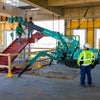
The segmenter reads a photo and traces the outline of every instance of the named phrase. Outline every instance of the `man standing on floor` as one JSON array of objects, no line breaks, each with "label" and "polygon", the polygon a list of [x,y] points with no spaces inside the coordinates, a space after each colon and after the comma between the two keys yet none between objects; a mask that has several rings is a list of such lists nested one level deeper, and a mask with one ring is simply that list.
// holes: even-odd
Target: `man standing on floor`
[{"label": "man standing on floor", "polygon": [[92,66],[95,62],[95,56],[93,52],[91,50],[90,52],[90,48],[89,50],[90,46],[88,43],[84,44],[84,49],[80,54],[78,58],[77,64],[80,66],[80,82],[81,86],[85,86],[85,79],[87,74],[87,82],[88,86],[91,86],[92,84],[91,69]]}]

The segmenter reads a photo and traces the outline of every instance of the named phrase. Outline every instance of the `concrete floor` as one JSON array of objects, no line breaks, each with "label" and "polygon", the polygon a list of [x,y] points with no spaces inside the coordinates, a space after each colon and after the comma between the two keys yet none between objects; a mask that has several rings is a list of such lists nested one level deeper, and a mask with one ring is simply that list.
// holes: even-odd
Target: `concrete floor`
[{"label": "concrete floor", "polygon": [[[44,77],[42,72],[42,74],[35,75],[23,75],[19,78],[17,78],[17,75],[14,75],[14,77],[9,79],[9,78],[6,77],[6,74],[0,74],[0,100],[90,100],[99,100],[100,98],[100,65],[96,66],[96,68],[92,70],[93,85],[95,86],[91,87],[80,87],[79,80],[79,69],[73,69],[69,68],[62,64],[56,64],[58,65],[53,65],[50,67],[45,67],[45,73],[47,72],[46,70],[52,68],[56,69],[58,72],[62,72],[61,75],[61,76],[64,75],[64,77],[58,77],[55,75],[57,77],[46,77],[47,74],[46,73]],[[58,75],[57,72],[56,74]],[[34,72],[32,73],[34,74]],[[43,72],[43,69],[42,70]]]}]

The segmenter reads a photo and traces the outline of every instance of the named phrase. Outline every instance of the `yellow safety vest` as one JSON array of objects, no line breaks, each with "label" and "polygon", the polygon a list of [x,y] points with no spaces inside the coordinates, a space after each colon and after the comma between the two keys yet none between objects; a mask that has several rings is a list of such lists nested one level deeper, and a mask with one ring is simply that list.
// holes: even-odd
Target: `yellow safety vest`
[{"label": "yellow safety vest", "polygon": [[80,66],[81,65],[86,66],[94,63],[95,59],[94,53],[92,51],[88,50],[85,50],[81,52],[78,58],[77,64]]}]

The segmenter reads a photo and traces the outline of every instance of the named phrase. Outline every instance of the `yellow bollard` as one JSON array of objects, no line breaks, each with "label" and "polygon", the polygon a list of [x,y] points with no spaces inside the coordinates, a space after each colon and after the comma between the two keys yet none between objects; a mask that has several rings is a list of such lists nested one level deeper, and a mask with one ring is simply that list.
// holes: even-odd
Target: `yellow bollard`
[{"label": "yellow bollard", "polygon": [[41,69],[40,68],[42,67],[40,63],[38,63],[37,68]]},{"label": "yellow bollard", "polygon": [[11,67],[12,69],[11,64],[11,55],[9,53],[8,60],[8,72],[7,76],[8,78],[12,78],[13,76],[12,72],[11,71]]},{"label": "yellow bollard", "polygon": [[10,72],[8,72],[7,76],[8,78],[12,78],[13,76],[14,75]]}]

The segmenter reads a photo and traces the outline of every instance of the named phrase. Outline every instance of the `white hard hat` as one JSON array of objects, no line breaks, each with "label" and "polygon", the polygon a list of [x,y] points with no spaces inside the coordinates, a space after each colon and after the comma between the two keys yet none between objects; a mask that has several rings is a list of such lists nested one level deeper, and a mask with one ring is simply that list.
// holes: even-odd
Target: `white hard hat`
[{"label": "white hard hat", "polygon": [[85,42],[84,47],[89,48],[90,48],[90,46],[87,42],[86,44]]}]

